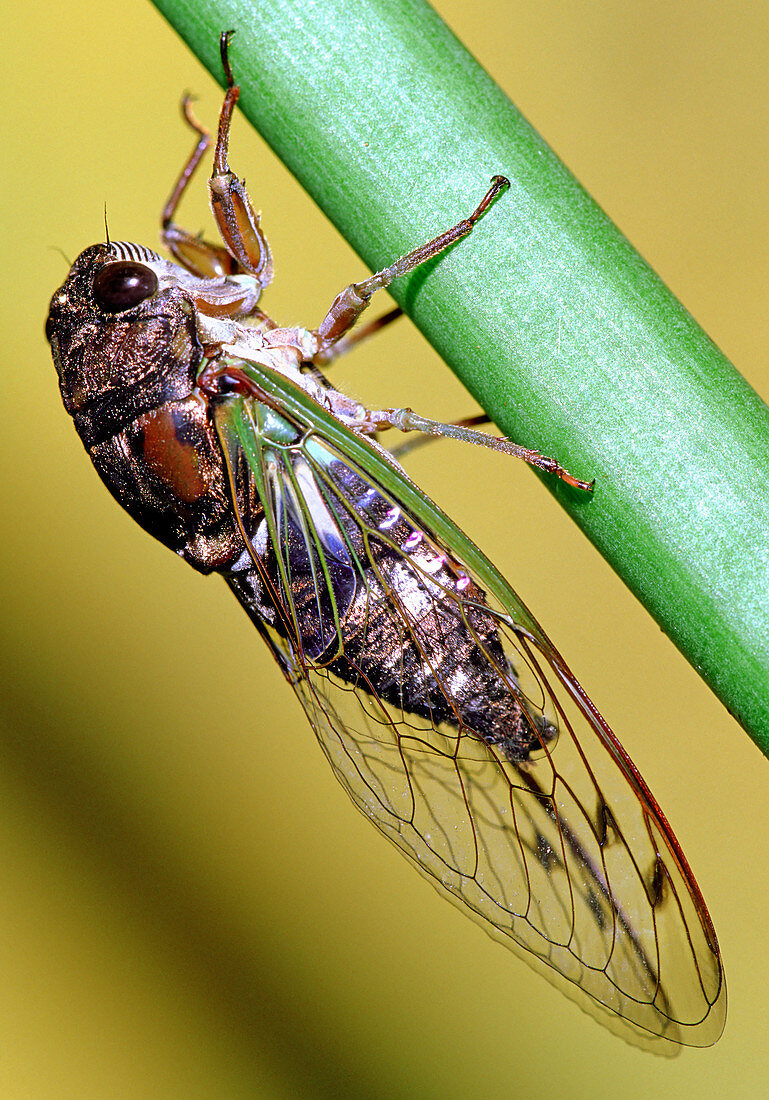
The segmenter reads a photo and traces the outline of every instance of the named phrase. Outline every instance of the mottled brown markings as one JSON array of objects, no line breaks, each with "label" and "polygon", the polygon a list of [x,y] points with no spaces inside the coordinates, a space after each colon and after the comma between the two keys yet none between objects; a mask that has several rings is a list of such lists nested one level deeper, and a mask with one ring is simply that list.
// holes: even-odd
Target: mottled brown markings
[{"label": "mottled brown markings", "polygon": [[204,476],[195,440],[190,438],[187,419],[179,408],[172,406],[163,406],[144,414],[137,421],[142,436],[142,452],[149,469],[180,499],[186,503],[197,502],[210,488],[210,479]]}]

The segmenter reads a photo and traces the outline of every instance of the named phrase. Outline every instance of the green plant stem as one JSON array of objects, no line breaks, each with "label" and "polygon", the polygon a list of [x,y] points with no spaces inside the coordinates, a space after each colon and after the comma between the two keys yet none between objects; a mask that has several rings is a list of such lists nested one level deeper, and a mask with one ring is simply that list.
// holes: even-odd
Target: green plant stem
[{"label": "green plant stem", "polygon": [[245,113],[370,267],[375,270],[470,211],[495,173],[507,174],[513,185],[466,243],[393,286],[394,296],[502,429],[518,442],[555,456],[575,474],[597,479],[592,500],[551,480],[550,489],[765,753],[769,754],[769,631],[767,621],[769,562],[769,410],[430,8],[419,0],[156,0],[157,5],[214,75],[221,80],[217,38],[222,29],[238,29],[231,49]]}]

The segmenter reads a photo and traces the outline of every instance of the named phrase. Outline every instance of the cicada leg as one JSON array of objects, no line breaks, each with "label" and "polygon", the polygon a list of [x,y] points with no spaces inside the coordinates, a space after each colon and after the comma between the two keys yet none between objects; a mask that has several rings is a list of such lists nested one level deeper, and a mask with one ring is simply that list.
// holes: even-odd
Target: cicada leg
[{"label": "cicada leg", "polygon": [[229,31],[220,35],[220,52],[227,84],[227,89],[220,114],[212,175],[209,181],[209,191],[211,206],[218,228],[229,254],[235,259],[241,270],[251,275],[261,288],[267,287],[272,277],[272,260],[268,243],[260,226],[259,215],[254,212],[243,183],[230,169],[228,163],[228,142],[232,116],[239,97],[240,87],[235,83],[228,55],[229,40],[234,32]]},{"label": "cicada leg", "polygon": [[337,359],[402,316],[403,312],[399,307],[395,307],[389,311],[340,338],[331,345],[325,345],[314,357],[314,365],[326,367],[330,365]]},{"label": "cicada leg", "polygon": [[[326,365],[339,352],[349,350],[355,336],[346,335],[366,308],[375,292],[386,287],[396,278],[409,272],[440,253],[457,241],[468,235],[499,194],[510,185],[504,176],[494,176],[488,191],[469,217],[459,222],[432,240],[397,260],[391,265],[359,283],[351,284],[338,295],[322,322],[315,331],[320,346],[314,362]],[[375,432],[389,428],[396,428],[404,432],[417,431],[431,435],[444,436],[502,451],[559,478],[569,485],[590,492],[595,484],[578,479],[552,458],[503,438],[494,437],[475,430],[466,423],[447,424],[427,419],[408,409],[367,410],[365,418],[356,422],[356,428],[365,432]],[[398,316],[400,311],[393,311],[362,329],[360,336],[364,338]]]},{"label": "cicada leg", "polygon": [[509,186],[509,181],[499,174],[492,179],[490,188],[472,214],[430,241],[397,260],[393,264],[358,283],[351,284],[340,293],[315,331],[319,341],[319,357],[321,362],[327,362],[332,348],[354,325],[368,305],[374,293],[389,286],[393,280],[415,269],[470,233],[476,223],[488,209],[496,197]]},{"label": "cicada leg", "polygon": [[553,458],[514,443],[505,437],[497,437],[478,431],[462,422],[451,424],[431,420],[414,413],[410,408],[381,410],[367,410],[363,427],[371,431],[379,431],[389,428],[395,428],[403,432],[417,431],[431,435],[451,438],[497,450],[524,461],[531,466],[553,475],[572,487],[589,492],[594,488],[594,481],[587,482],[574,476]]},{"label": "cicada leg", "polygon": [[[440,437],[436,435],[421,434],[412,437],[399,445],[389,448],[391,453],[398,461],[427,445],[433,442]],[[491,422],[488,415],[482,413],[450,423],[452,427],[474,428]]]},{"label": "cicada leg", "polygon": [[211,143],[211,134],[196,118],[191,107],[191,96],[185,95],[181,103],[182,114],[187,124],[198,136],[196,143],[178,178],[161,215],[161,240],[179,264],[192,274],[200,278],[218,277],[237,273],[240,269],[238,264],[223,246],[214,244],[181,228],[173,220],[179,203],[196,169]]}]

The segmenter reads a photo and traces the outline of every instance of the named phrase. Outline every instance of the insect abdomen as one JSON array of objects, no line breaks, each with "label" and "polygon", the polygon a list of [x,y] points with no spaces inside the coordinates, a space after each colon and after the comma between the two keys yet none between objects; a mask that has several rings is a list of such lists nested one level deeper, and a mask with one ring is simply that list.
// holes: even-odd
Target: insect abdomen
[{"label": "insect abdomen", "polygon": [[[286,568],[292,580],[290,596],[276,605],[268,593],[283,590],[277,562],[270,543],[256,539],[254,548],[260,559],[260,569],[245,555],[235,570],[224,574],[230,586],[262,633],[267,625],[286,643],[299,625],[302,652],[292,652],[280,664],[318,667],[376,701],[380,700],[401,711],[461,730],[499,747],[508,759],[524,759],[550,736],[548,724],[539,716],[523,709],[513,688],[518,687],[514,671],[509,668],[493,617],[484,607],[484,592],[465,576],[462,599],[436,600],[434,588],[456,586],[456,572],[446,557],[436,570],[433,551],[426,544],[409,556],[390,542],[369,539],[366,558],[359,556],[352,589],[347,573],[337,570],[341,583],[334,593],[339,621],[339,634],[324,630],[332,615],[323,608],[329,595],[310,581],[310,572],[291,540],[287,539]],[[406,525],[391,532],[395,540],[404,534]],[[425,567],[431,569],[430,587],[422,571]],[[347,532],[354,542],[357,531]]]}]

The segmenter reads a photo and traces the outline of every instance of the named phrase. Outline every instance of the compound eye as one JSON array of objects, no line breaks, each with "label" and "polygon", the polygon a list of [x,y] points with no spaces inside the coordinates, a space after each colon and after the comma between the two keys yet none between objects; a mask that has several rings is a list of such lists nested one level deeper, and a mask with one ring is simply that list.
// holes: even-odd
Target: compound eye
[{"label": "compound eye", "polygon": [[110,313],[119,313],[136,306],[149,297],[158,289],[158,278],[151,269],[135,261],[116,261],[105,266],[96,275],[93,285],[93,294],[97,305],[104,311]]}]

